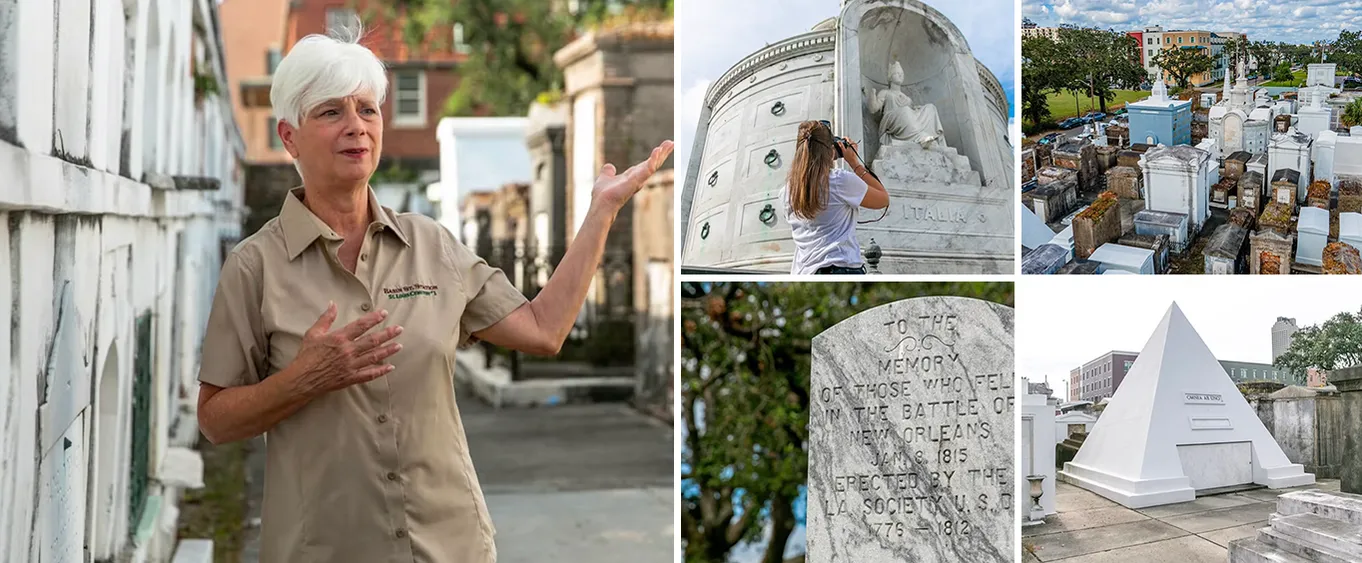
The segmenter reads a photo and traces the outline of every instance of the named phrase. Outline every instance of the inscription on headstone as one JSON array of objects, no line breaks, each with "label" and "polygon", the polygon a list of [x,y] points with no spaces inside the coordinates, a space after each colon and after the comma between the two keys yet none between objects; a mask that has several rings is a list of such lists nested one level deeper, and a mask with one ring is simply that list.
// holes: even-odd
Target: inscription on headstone
[{"label": "inscription on headstone", "polygon": [[980,300],[955,297],[925,297],[896,302],[867,310],[814,337],[811,387],[807,546],[808,562],[1013,562],[1015,527],[1013,309]]}]

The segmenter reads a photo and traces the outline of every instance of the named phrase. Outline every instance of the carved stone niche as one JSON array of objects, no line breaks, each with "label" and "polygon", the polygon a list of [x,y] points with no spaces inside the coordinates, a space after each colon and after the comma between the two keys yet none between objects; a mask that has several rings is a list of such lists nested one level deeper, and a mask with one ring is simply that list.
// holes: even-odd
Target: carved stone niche
[{"label": "carved stone niche", "polygon": [[[861,152],[891,194],[891,207],[879,220],[856,227],[859,241],[874,239],[883,251],[879,269],[884,273],[1005,273],[1015,269],[1014,223],[1016,170],[1013,151],[1002,132],[1007,130],[1007,99],[995,77],[974,58],[963,35],[944,15],[916,0],[842,0],[837,39],[835,134],[861,140]],[[912,108],[934,107],[944,146],[925,150],[919,142],[883,143],[881,127],[884,111],[874,112],[870,100],[886,91],[910,97]],[[1037,150],[1038,167],[1048,159]],[[895,63],[903,72],[899,81]]]},{"label": "carved stone niche", "polygon": [[996,133],[997,122],[1006,127],[1006,100],[990,103],[992,98],[1002,96],[995,77],[974,60],[964,37],[948,19],[934,9],[916,0],[845,0],[841,13],[838,58],[838,110],[840,135],[863,139],[863,152],[872,162],[880,153],[880,117],[871,112],[868,96],[889,88],[895,62],[902,67],[904,79],[899,90],[911,98],[913,107],[931,104],[941,122],[945,144],[967,159],[971,169],[980,173],[982,185],[1011,188],[1015,181],[1012,150]]}]

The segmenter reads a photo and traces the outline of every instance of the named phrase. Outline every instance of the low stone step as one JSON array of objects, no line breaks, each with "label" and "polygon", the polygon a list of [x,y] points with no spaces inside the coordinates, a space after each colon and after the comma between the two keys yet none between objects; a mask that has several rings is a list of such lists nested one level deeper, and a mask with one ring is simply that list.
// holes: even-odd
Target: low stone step
[{"label": "low stone step", "polygon": [[1330,519],[1358,525],[1362,525],[1362,495],[1345,493],[1325,492],[1317,490],[1308,490],[1284,494],[1278,497],[1277,506],[1277,514],[1284,516],[1299,514],[1314,514]]},{"label": "low stone step", "polygon": [[1228,557],[1229,563],[1313,563],[1308,559],[1283,550],[1277,547],[1266,544],[1255,538],[1243,538],[1229,542]]},{"label": "low stone step", "polygon": [[1319,547],[1340,557],[1362,562],[1362,526],[1309,513],[1275,517],[1270,524],[1271,530],[1300,541],[1300,543]]},{"label": "low stone step", "polygon": [[1284,534],[1271,528],[1261,528],[1257,537],[1258,541],[1275,548],[1304,558],[1315,563],[1356,563],[1358,559],[1340,557],[1334,552],[1322,549],[1312,544],[1302,542],[1297,539]]}]

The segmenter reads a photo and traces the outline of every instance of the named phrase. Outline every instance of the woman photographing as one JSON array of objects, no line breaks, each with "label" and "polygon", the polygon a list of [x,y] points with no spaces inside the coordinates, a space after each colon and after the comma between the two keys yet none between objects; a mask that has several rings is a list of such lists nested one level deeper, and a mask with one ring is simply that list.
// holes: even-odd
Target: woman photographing
[{"label": "woman photographing", "polygon": [[[835,138],[827,121],[804,121],[799,126],[795,157],[782,196],[796,248],[791,269],[791,274],[862,274],[866,273],[855,231],[858,208],[883,209],[889,205],[889,197],[883,185],[860,161],[856,144],[848,139]],[[834,164],[839,157],[846,160],[851,170],[835,168]]]}]

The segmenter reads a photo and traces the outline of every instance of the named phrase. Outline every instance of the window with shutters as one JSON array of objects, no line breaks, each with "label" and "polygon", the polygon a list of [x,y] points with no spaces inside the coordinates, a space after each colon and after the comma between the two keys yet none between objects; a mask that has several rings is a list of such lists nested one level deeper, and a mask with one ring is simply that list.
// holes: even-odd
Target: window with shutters
[{"label": "window with shutters", "polygon": [[468,53],[471,49],[465,38],[465,29],[463,23],[455,23],[452,28],[454,48],[455,52],[462,54]]},{"label": "window with shutters", "polygon": [[393,89],[393,117],[392,122],[394,126],[422,128],[426,126],[426,76],[424,71],[418,70],[399,70],[394,72]]}]

